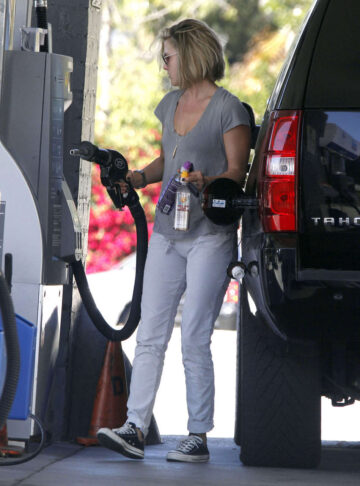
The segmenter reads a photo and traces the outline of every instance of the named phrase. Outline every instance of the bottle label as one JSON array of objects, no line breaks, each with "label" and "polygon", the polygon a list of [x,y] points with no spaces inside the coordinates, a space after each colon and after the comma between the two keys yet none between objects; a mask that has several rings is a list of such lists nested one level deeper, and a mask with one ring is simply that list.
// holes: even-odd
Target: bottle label
[{"label": "bottle label", "polygon": [[179,190],[176,196],[176,206],[174,224],[174,230],[187,231],[189,226],[190,201],[190,192],[186,192]]},{"label": "bottle label", "polygon": [[161,195],[158,201],[157,206],[161,212],[168,215],[171,211],[175,202],[176,195],[178,187],[181,187],[181,183],[175,176],[170,179],[165,189]]},{"label": "bottle label", "polygon": [[[168,182],[157,203],[157,208],[163,213],[167,215],[171,212],[174,205],[178,189],[183,185],[183,181],[187,178],[189,174],[193,169],[193,165],[190,161],[186,161],[181,168],[180,175],[178,174],[174,175]],[[190,189],[194,195],[198,197],[199,193],[195,187],[191,184]]]}]

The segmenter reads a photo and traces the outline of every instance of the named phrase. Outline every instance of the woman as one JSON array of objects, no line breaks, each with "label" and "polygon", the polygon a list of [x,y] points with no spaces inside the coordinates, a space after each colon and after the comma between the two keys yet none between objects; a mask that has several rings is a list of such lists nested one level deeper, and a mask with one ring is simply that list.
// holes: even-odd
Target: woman
[{"label": "woman", "polygon": [[[138,331],[128,406],[128,420],[122,427],[115,429],[101,428],[98,433],[100,443],[129,457],[144,458],[144,441],[150,422],[156,394],[160,381],[165,353],[172,331],[177,308],[181,296],[186,289],[181,328],[182,352],[186,381],[189,435],[166,457],[169,461],[206,462],[209,458],[205,434],[213,428],[214,396],[214,375],[210,346],[214,323],[219,313],[228,283],[227,266],[236,255],[236,225],[218,226],[210,222],[202,213],[200,199],[191,195],[190,227],[186,232],[174,230],[174,210],[169,214],[164,214],[157,207],[153,234],[151,238],[145,269],[141,314],[142,318]],[[181,88],[168,93],[154,111],[163,126],[161,155],[141,171],[130,171],[127,178],[135,188],[143,188],[148,184],[163,181],[162,189],[186,161],[192,161],[194,168],[187,178],[200,192],[210,182],[219,177],[227,177],[240,184],[244,181],[250,148],[250,132],[247,112],[238,99],[215,83],[224,76],[224,61],[221,43],[215,33],[202,21],[187,19],[162,32],[162,59],[172,85]],[[122,183],[122,191],[126,191],[126,185]]]}]

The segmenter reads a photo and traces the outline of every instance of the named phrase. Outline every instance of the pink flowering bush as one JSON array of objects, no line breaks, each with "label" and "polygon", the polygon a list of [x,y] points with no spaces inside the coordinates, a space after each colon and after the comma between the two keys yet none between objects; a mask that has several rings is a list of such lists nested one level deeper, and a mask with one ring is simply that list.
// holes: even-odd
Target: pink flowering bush
[{"label": "pink flowering bush", "polygon": [[[89,227],[88,244],[88,252],[86,266],[87,273],[109,270],[123,258],[136,250],[136,230],[132,216],[127,206],[121,211],[115,208],[105,188],[101,183],[100,176],[100,168],[94,164],[92,174],[92,190]],[[160,192],[160,183],[157,184],[152,184],[143,189],[138,190],[140,201],[144,209],[148,225],[149,238],[153,228],[155,208]],[[143,158],[146,154],[140,149],[137,154],[137,160]],[[158,155],[158,150],[154,150],[154,155]],[[144,166],[146,163],[140,163],[139,166]]]}]

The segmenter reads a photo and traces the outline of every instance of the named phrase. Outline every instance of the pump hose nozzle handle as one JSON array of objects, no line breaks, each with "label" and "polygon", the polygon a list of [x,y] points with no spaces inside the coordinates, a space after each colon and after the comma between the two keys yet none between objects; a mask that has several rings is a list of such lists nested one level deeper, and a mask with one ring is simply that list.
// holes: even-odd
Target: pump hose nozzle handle
[{"label": "pump hose nozzle handle", "polygon": [[75,156],[79,156],[83,159],[89,161],[97,163],[102,166],[108,166],[111,162],[111,155],[109,151],[104,149],[100,149],[95,145],[87,141],[82,141],[78,147],[70,150],[70,155]]}]

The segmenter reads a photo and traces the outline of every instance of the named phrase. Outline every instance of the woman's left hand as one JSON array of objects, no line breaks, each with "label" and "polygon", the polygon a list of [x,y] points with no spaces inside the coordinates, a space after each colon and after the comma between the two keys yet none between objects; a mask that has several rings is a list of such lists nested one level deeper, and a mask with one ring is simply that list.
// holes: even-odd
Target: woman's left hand
[{"label": "woman's left hand", "polygon": [[187,178],[187,182],[191,183],[200,191],[202,191],[206,184],[206,180],[204,174],[200,171],[193,171],[191,172],[190,172]]}]

